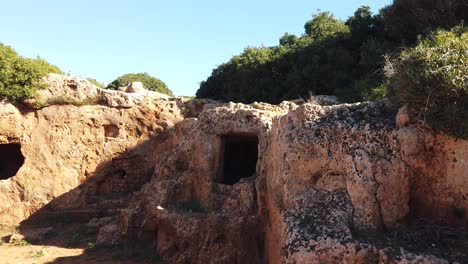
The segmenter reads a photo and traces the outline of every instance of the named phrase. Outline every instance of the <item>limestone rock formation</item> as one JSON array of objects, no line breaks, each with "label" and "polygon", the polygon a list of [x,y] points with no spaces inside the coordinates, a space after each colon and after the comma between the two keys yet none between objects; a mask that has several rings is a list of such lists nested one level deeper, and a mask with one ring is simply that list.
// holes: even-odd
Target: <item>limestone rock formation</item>
[{"label": "limestone rock formation", "polygon": [[[0,149],[3,158],[18,166],[0,170],[0,224],[14,225],[43,211],[51,214],[66,213],[75,217],[84,217],[93,226],[99,228],[97,244],[149,244],[168,263],[444,263],[467,260],[466,251],[454,257],[442,249],[436,257],[429,251],[419,250],[416,245],[431,240],[412,230],[417,219],[427,219],[456,228],[468,225],[468,141],[446,137],[418,124],[413,124],[403,108],[398,115],[384,102],[372,102],[323,106],[307,102],[299,106],[292,102],[284,102],[277,106],[261,103],[248,105],[231,103],[225,104],[208,100],[188,100],[164,97],[140,89],[136,83],[125,91],[109,91],[98,89],[86,81],[52,74],[47,80],[51,87],[42,94],[45,99],[62,93],[85,104],[47,105],[40,109],[22,109],[2,100],[0,104]],[[420,240],[398,243],[393,239],[402,236],[399,230]],[[14,150],[22,158],[13,159]],[[100,99],[86,101],[92,96]]]},{"label": "limestone rock formation", "polygon": [[[420,206],[412,202],[413,197],[420,195],[410,184],[424,181],[424,175],[418,174],[405,153],[410,146],[399,141],[405,130],[395,128],[394,117],[384,103],[362,103],[350,105],[324,106],[305,104],[299,107],[288,104],[277,106],[230,104],[202,112],[197,120],[186,120],[178,124],[170,134],[170,151],[160,154],[152,179],[133,198],[129,208],[121,213],[122,236],[133,241],[152,236],[159,255],[173,263],[191,262],[196,263],[263,263],[414,263],[446,263],[439,258],[374,246],[360,241],[357,232],[378,232],[383,229],[396,227],[418,212]],[[239,137],[239,144],[258,137],[258,157],[255,173],[231,185],[227,185],[223,178],[229,175],[223,168],[231,155],[226,155],[230,137]],[[466,140],[455,145],[443,145],[458,153],[458,159],[465,154]],[[466,179],[466,165],[461,165],[460,169],[452,172],[450,178]],[[453,195],[460,198],[464,195],[459,187],[444,185],[447,190],[460,191]],[[412,127],[414,135],[425,134],[418,127]],[[197,204],[198,211],[193,212],[186,204]],[[434,166],[453,165],[454,160],[442,159],[448,163]],[[443,171],[433,172],[434,177],[442,177]],[[446,209],[444,219],[454,218]],[[424,157],[428,152],[417,152],[419,156]],[[459,221],[466,223],[466,216]],[[439,197],[435,195],[433,200],[437,201]],[[245,166],[249,161],[243,160]]]},{"label": "limestone rock formation", "polygon": [[30,108],[36,109],[51,105],[70,104],[76,105],[101,104],[113,107],[121,107],[128,108],[147,103],[148,101],[161,99],[168,100],[169,96],[158,92],[146,90],[143,86],[141,82],[133,82],[123,89],[118,91],[99,88],[87,80],[56,74],[50,74],[43,79],[48,85],[46,89],[38,91],[37,99],[30,99],[26,101]]},{"label": "limestone rock formation", "polygon": [[[54,200],[49,206],[55,208],[79,208],[89,203],[85,200],[94,195],[99,196],[131,190],[150,177],[154,166],[153,147],[154,141],[153,137],[183,119],[183,115],[176,101],[158,100],[151,96],[134,94],[129,96],[122,92],[99,90],[87,81],[59,75],[52,75],[47,78],[50,83],[49,89],[42,92],[51,96],[62,92],[78,100],[101,93],[106,105],[51,105],[35,111],[20,109],[4,100],[0,102],[0,147],[12,145],[20,146],[24,162],[14,177],[0,180],[0,224],[5,225],[17,224],[45,205]],[[96,181],[88,191],[78,186],[91,178]],[[2,152],[2,157],[10,154]]]}]

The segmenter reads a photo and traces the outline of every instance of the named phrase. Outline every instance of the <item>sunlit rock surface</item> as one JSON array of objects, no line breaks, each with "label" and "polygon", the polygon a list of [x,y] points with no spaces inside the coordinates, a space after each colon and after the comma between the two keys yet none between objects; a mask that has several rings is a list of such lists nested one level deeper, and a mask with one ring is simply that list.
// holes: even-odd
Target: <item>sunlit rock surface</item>
[{"label": "sunlit rock surface", "polygon": [[468,225],[468,141],[436,134],[429,128],[412,123],[403,108],[398,115],[384,103],[372,102],[323,106],[309,102],[299,106],[290,101],[276,106],[263,103],[241,104],[172,98],[145,90],[135,82],[123,91],[102,90],[86,81],[66,76],[51,75],[46,78],[50,88],[41,92],[41,108],[12,104],[4,100],[0,104],[0,145],[19,144],[24,162],[13,175],[0,178],[0,224],[7,226],[15,225],[42,212],[49,214],[65,213],[74,217],[81,217],[100,228],[97,244],[138,243],[153,245],[159,256],[171,263],[447,263],[442,257],[409,250],[403,245],[397,249],[367,238],[382,235],[389,230],[401,228],[416,219],[431,219],[455,227]]}]

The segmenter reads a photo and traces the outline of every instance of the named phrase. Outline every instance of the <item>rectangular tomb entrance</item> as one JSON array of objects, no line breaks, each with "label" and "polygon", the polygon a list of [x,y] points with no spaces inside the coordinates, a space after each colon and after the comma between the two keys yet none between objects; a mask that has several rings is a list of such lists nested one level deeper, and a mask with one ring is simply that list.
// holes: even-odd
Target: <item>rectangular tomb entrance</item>
[{"label": "rectangular tomb entrance", "polygon": [[253,176],[256,171],[256,167],[258,156],[258,142],[259,144],[258,136],[254,135],[225,135],[221,137],[221,156],[219,160],[220,163],[218,169],[217,182],[228,185],[232,185],[238,182],[240,179]]}]

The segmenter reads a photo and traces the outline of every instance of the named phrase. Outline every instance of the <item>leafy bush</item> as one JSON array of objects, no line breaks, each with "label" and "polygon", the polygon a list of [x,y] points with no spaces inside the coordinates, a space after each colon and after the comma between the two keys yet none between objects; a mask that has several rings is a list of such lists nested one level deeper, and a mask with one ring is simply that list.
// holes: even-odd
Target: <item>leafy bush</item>
[{"label": "leafy bush", "polygon": [[28,241],[24,240],[22,240],[18,242],[13,245],[18,246],[22,247],[31,245]]},{"label": "leafy bush", "polygon": [[41,58],[31,59],[19,56],[14,49],[1,43],[0,44],[0,96],[4,96],[13,101],[21,101],[27,98],[36,97],[36,90],[45,88],[46,84],[41,78],[50,73],[62,73],[58,67],[50,64]]},{"label": "leafy bush", "polygon": [[100,88],[103,88],[104,86],[102,83],[93,78],[86,78],[86,80],[87,80],[93,84]]},{"label": "leafy bush", "polygon": [[305,33],[313,39],[316,40],[322,40],[328,37],[332,37],[336,35],[341,33],[345,33],[349,32],[349,28],[342,22],[334,18],[333,14],[329,12],[319,12],[321,13],[314,14],[312,19],[306,22],[305,26],[304,24]]},{"label": "leafy bush", "polygon": [[143,83],[144,87],[149,90],[158,92],[173,96],[172,92],[167,86],[164,82],[152,76],[147,73],[138,73],[134,74],[130,73],[131,74],[125,74],[119,77],[109,84],[106,88],[116,90],[120,87],[127,86],[129,83],[138,81]]},{"label": "leafy bush", "polygon": [[407,104],[411,112],[417,119],[430,124],[435,128],[450,134],[463,137],[468,137],[468,29],[461,26],[455,28],[450,31],[438,30],[426,38],[420,38],[418,45],[413,48],[403,51],[393,66],[393,74],[390,79],[389,86],[389,93],[395,101],[401,104]]}]

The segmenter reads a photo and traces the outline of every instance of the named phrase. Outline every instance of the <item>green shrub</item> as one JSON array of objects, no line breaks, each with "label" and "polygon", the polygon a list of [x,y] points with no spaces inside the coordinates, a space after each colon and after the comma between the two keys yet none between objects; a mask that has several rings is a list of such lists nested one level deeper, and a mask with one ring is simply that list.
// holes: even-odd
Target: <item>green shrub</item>
[{"label": "green shrub", "polygon": [[100,100],[99,97],[87,97],[84,99],[77,99],[73,97],[69,96],[65,94],[59,94],[47,99],[45,102],[38,102],[36,107],[40,108],[44,107],[48,105],[73,105],[77,106],[90,105],[94,105],[98,104]]},{"label": "green shrub", "polygon": [[304,26],[305,32],[310,37],[315,40],[322,40],[328,37],[332,37],[338,34],[345,33],[349,33],[349,28],[342,22],[338,20],[334,17],[332,13],[328,12],[320,12],[313,15],[313,19],[306,22]]},{"label": "green shrub", "polygon": [[164,82],[152,76],[147,73],[138,73],[134,74],[130,73],[131,74],[125,74],[119,77],[109,84],[106,88],[109,89],[116,90],[120,87],[127,86],[129,83],[138,81],[143,83],[144,87],[149,90],[158,92],[173,96],[172,92],[167,86]]},{"label": "green shrub", "polygon": [[104,87],[103,83],[100,82],[95,79],[91,78],[86,78],[86,80],[87,80],[95,85],[100,88],[103,88]]},{"label": "green shrub", "polygon": [[461,26],[448,31],[439,30],[425,38],[421,38],[415,47],[402,52],[391,68],[393,72],[389,82],[389,94],[397,103],[407,104],[411,112],[416,119],[429,124],[436,129],[445,133],[461,137],[468,137],[468,29]]},{"label": "green shrub", "polygon": [[50,73],[62,73],[58,67],[50,64],[41,58],[31,59],[23,57],[18,55],[15,50],[10,47],[0,43],[0,95],[17,102],[32,97],[36,97],[36,90],[45,88],[46,84],[41,78]]},{"label": "green shrub", "polygon": [[28,241],[24,240],[22,240],[14,244],[16,246],[22,247],[31,245]]}]

